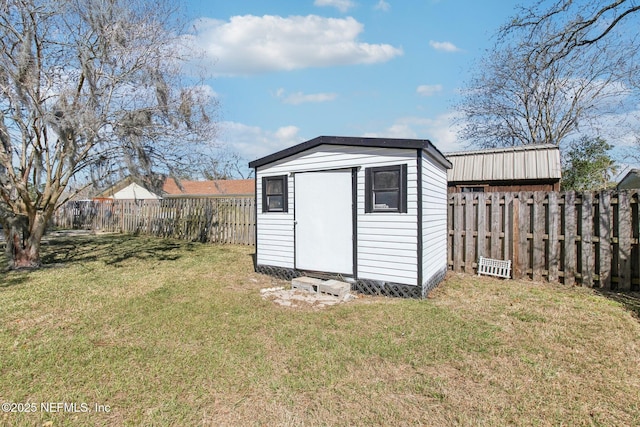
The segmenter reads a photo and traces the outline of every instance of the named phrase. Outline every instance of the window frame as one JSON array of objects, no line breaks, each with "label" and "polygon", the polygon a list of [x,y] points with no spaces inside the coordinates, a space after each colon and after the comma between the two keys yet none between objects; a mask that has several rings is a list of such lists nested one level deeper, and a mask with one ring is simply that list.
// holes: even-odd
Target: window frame
[{"label": "window frame", "polygon": [[[365,213],[407,213],[407,164],[400,164],[396,165],[365,168]],[[376,208],[374,203],[376,191],[381,191],[389,192],[390,190],[386,188],[378,189],[375,188],[375,182],[374,175],[379,172],[397,172],[399,176],[398,188],[393,191],[397,192],[398,198],[398,206],[391,208]]]},{"label": "window frame", "polygon": [[[279,175],[277,176],[270,176],[262,177],[262,213],[288,213],[288,175]],[[282,184],[283,193],[274,193],[268,194],[267,190],[269,181],[280,181]],[[272,196],[280,196],[283,198],[282,209],[270,209],[269,206],[268,199]]]}]

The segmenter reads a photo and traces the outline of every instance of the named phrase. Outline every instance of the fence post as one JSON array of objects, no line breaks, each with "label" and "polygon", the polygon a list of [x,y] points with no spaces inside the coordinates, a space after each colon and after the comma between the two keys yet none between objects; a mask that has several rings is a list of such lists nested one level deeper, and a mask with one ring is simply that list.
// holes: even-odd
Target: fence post
[{"label": "fence post", "polygon": [[581,266],[582,284],[589,287],[593,286],[594,263],[592,239],[593,227],[592,198],[592,194],[586,191],[582,196],[582,207],[581,230],[580,229],[582,255]]},{"label": "fence post", "polygon": [[599,271],[599,287],[606,289],[611,289],[611,265],[612,261],[611,246],[611,239],[612,209],[610,193],[606,191],[601,191],[598,205],[599,217],[599,258],[600,262]]},{"label": "fence post", "polygon": [[473,274],[473,263],[475,260],[474,229],[475,218],[474,211],[474,204],[473,202],[474,198],[473,193],[463,193],[465,202],[464,227],[465,244],[464,247],[465,254],[464,273]]},{"label": "fence post", "polygon": [[453,228],[454,232],[453,239],[453,270],[457,272],[462,272],[462,262],[464,250],[462,243],[463,222],[462,193],[455,193],[453,199]]},{"label": "fence post", "polygon": [[479,256],[490,257],[490,250],[487,252],[487,227],[486,222],[487,202],[486,193],[477,193],[477,247],[476,260],[479,260]]},{"label": "fence post", "polygon": [[640,280],[640,192],[633,190],[630,195],[633,204],[630,219],[632,223],[631,230],[632,228],[632,243],[630,264],[631,268],[631,272],[629,290],[634,291],[640,290],[635,284],[636,279]]},{"label": "fence post", "polygon": [[518,262],[520,265],[522,277],[527,277],[530,265],[533,272],[533,263],[530,262],[532,258],[533,230],[531,229],[533,220],[533,204],[529,207],[529,193],[520,192],[518,196],[520,200],[519,219],[519,225],[521,229],[519,235],[519,241],[517,242],[519,246],[518,254],[519,258]]},{"label": "fence post", "polygon": [[[519,262],[520,258],[519,254],[520,250],[519,239],[520,241],[520,226],[519,221],[520,217],[521,201],[519,198],[514,197],[509,206],[509,217],[511,236],[509,244],[512,262],[512,274],[514,279],[518,279],[522,278],[522,267]],[[505,215],[507,211],[505,208]]]},{"label": "fence post", "polygon": [[619,225],[618,240],[619,244],[618,248],[619,254],[619,278],[617,290],[629,290],[631,287],[631,238],[632,234],[631,219],[631,209],[628,191],[621,191],[618,195],[618,205],[619,211],[618,221]]},{"label": "fence post", "polygon": [[564,252],[565,256],[564,265],[564,283],[568,285],[573,285],[575,282],[576,254],[576,246],[575,242],[576,230],[575,201],[575,192],[567,192],[565,198],[565,229],[563,230],[564,238]]},{"label": "fence post", "polygon": [[[490,228],[491,226],[490,235],[490,257],[496,259],[500,260],[503,254],[501,250],[500,232],[502,231],[501,223],[500,200],[500,194],[495,192],[491,194],[491,221]],[[504,254],[506,255],[506,250]],[[502,259],[506,259],[506,257]]]},{"label": "fence post", "polygon": [[532,244],[531,243],[532,259],[532,279],[538,281],[542,279],[545,263],[545,259],[547,256],[544,238],[546,221],[544,204],[545,198],[543,192],[535,192],[533,195],[533,202],[531,215],[533,215]]},{"label": "fence post", "polygon": [[513,226],[512,221],[513,207],[512,203],[514,198],[512,193],[504,193],[502,207],[500,210],[502,215],[500,226],[502,231],[502,244],[500,250],[500,256],[496,258],[506,260],[511,258],[512,264],[515,262],[512,257],[513,253],[512,238],[512,234]]},{"label": "fence post", "polygon": [[558,202],[557,193],[552,192],[548,194],[547,204],[548,206],[548,241],[548,257],[547,261],[548,267],[548,279],[550,282],[554,282],[558,281],[559,260],[559,235],[560,215],[558,207]]}]

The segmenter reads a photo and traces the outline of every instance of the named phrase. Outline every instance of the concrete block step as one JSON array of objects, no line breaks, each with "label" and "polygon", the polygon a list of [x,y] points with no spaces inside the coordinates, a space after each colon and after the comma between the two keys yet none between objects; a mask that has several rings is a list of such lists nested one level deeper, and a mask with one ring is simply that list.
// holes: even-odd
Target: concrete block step
[{"label": "concrete block step", "polygon": [[299,277],[292,280],[292,289],[303,290],[311,293],[324,294],[334,296],[338,298],[343,298],[350,293],[351,287],[350,283],[343,282],[336,280],[325,280],[308,277]]},{"label": "concrete block step", "polygon": [[313,293],[317,293],[319,285],[323,282],[321,279],[312,278],[303,276],[303,277],[294,278],[291,283],[292,283],[292,289],[304,290]]},{"label": "concrete block step", "polygon": [[350,292],[351,286],[349,283],[339,281],[335,280],[328,280],[321,283],[318,288],[318,293],[328,294],[334,296],[338,298],[343,298]]}]

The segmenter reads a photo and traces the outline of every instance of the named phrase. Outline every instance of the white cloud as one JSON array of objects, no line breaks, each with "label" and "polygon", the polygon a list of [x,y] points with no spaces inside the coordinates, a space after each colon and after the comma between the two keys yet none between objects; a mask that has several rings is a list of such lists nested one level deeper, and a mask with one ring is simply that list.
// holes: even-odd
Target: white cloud
[{"label": "white cloud", "polygon": [[354,2],[350,0],[315,0],[313,5],[322,7],[327,6],[336,8],[343,13],[347,12],[351,8],[355,6]]},{"label": "white cloud", "polygon": [[[275,130],[269,130],[236,122],[227,121],[219,124],[218,140],[225,146],[241,155],[246,161],[251,161],[304,142],[305,138],[300,137],[300,128],[292,125],[281,127]],[[392,125],[379,131],[362,135],[364,137],[377,137],[423,139],[429,139],[442,153],[467,149],[465,144],[457,140],[456,133],[457,128],[452,124],[456,113],[447,113],[434,118],[414,117],[405,117],[397,119]]]},{"label": "white cloud", "polygon": [[373,133],[369,133],[363,136],[372,137],[406,138],[413,139],[428,139],[442,152],[446,152],[464,150],[467,146],[457,138],[457,127],[452,123],[456,117],[456,113],[446,113],[433,118],[413,117],[405,117],[397,119],[391,126],[386,129]]},{"label": "white cloud", "polygon": [[375,10],[379,10],[384,11],[386,12],[390,10],[391,7],[389,3],[384,0],[379,0],[377,4],[374,7]]},{"label": "white cloud", "polygon": [[[291,145],[294,145],[298,143],[300,138],[298,136],[299,129],[296,126],[290,125],[289,126],[281,127],[277,129],[274,135],[279,144],[285,142],[288,144],[285,148]],[[289,143],[290,141],[296,141],[290,144]]]},{"label": "white cloud", "polygon": [[284,89],[281,88],[277,90],[276,95],[279,99],[280,97],[284,103],[287,104],[297,105],[305,103],[316,103],[332,101],[336,99],[338,95],[335,93],[325,93],[305,94],[301,92],[298,92],[287,95]]},{"label": "white cloud", "polygon": [[424,96],[432,96],[442,91],[442,85],[421,85],[417,87],[416,91],[419,95]]},{"label": "white cloud", "polygon": [[441,42],[439,42],[431,40],[430,42],[429,40],[429,45],[435,49],[440,51],[451,52],[457,52],[462,50],[456,46],[452,43],[447,41]]},{"label": "white cloud", "polygon": [[242,123],[226,121],[219,124],[219,139],[224,145],[238,153],[244,158],[251,161],[303,142],[303,138],[299,137],[299,129],[295,126],[286,126],[278,128],[274,131],[266,130],[256,126],[250,126]]},{"label": "white cloud", "polygon": [[194,23],[194,34],[184,37],[192,49],[201,52],[201,65],[211,70],[214,75],[250,75],[275,71],[357,64],[371,64],[389,61],[395,57],[403,54],[402,49],[388,44],[373,44],[358,42],[357,38],[364,28],[362,24],[351,17],[341,19],[320,17],[315,15],[282,17],[269,15],[261,16],[246,15],[233,17],[227,22],[202,17]]}]

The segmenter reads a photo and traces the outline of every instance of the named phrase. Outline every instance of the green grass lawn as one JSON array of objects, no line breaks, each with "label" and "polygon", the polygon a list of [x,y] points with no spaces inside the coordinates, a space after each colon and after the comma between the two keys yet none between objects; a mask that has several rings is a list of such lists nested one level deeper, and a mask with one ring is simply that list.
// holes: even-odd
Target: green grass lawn
[{"label": "green grass lawn", "polygon": [[[131,425],[177,426],[218,425],[536,425],[640,425],[640,321],[624,304],[590,290],[527,282],[505,281],[451,274],[429,299],[423,301],[367,297],[323,309],[311,307],[286,308],[262,299],[259,289],[287,284],[253,272],[250,247],[218,246],[130,236],[110,236],[54,239],[42,248],[47,267],[34,272],[10,272],[0,275],[0,402],[36,403],[36,413],[0,413],[0,426]],[[43,411],[42,402],[76,403],[75,408]],[[105,405],[96,413],[95,404]]]}]

